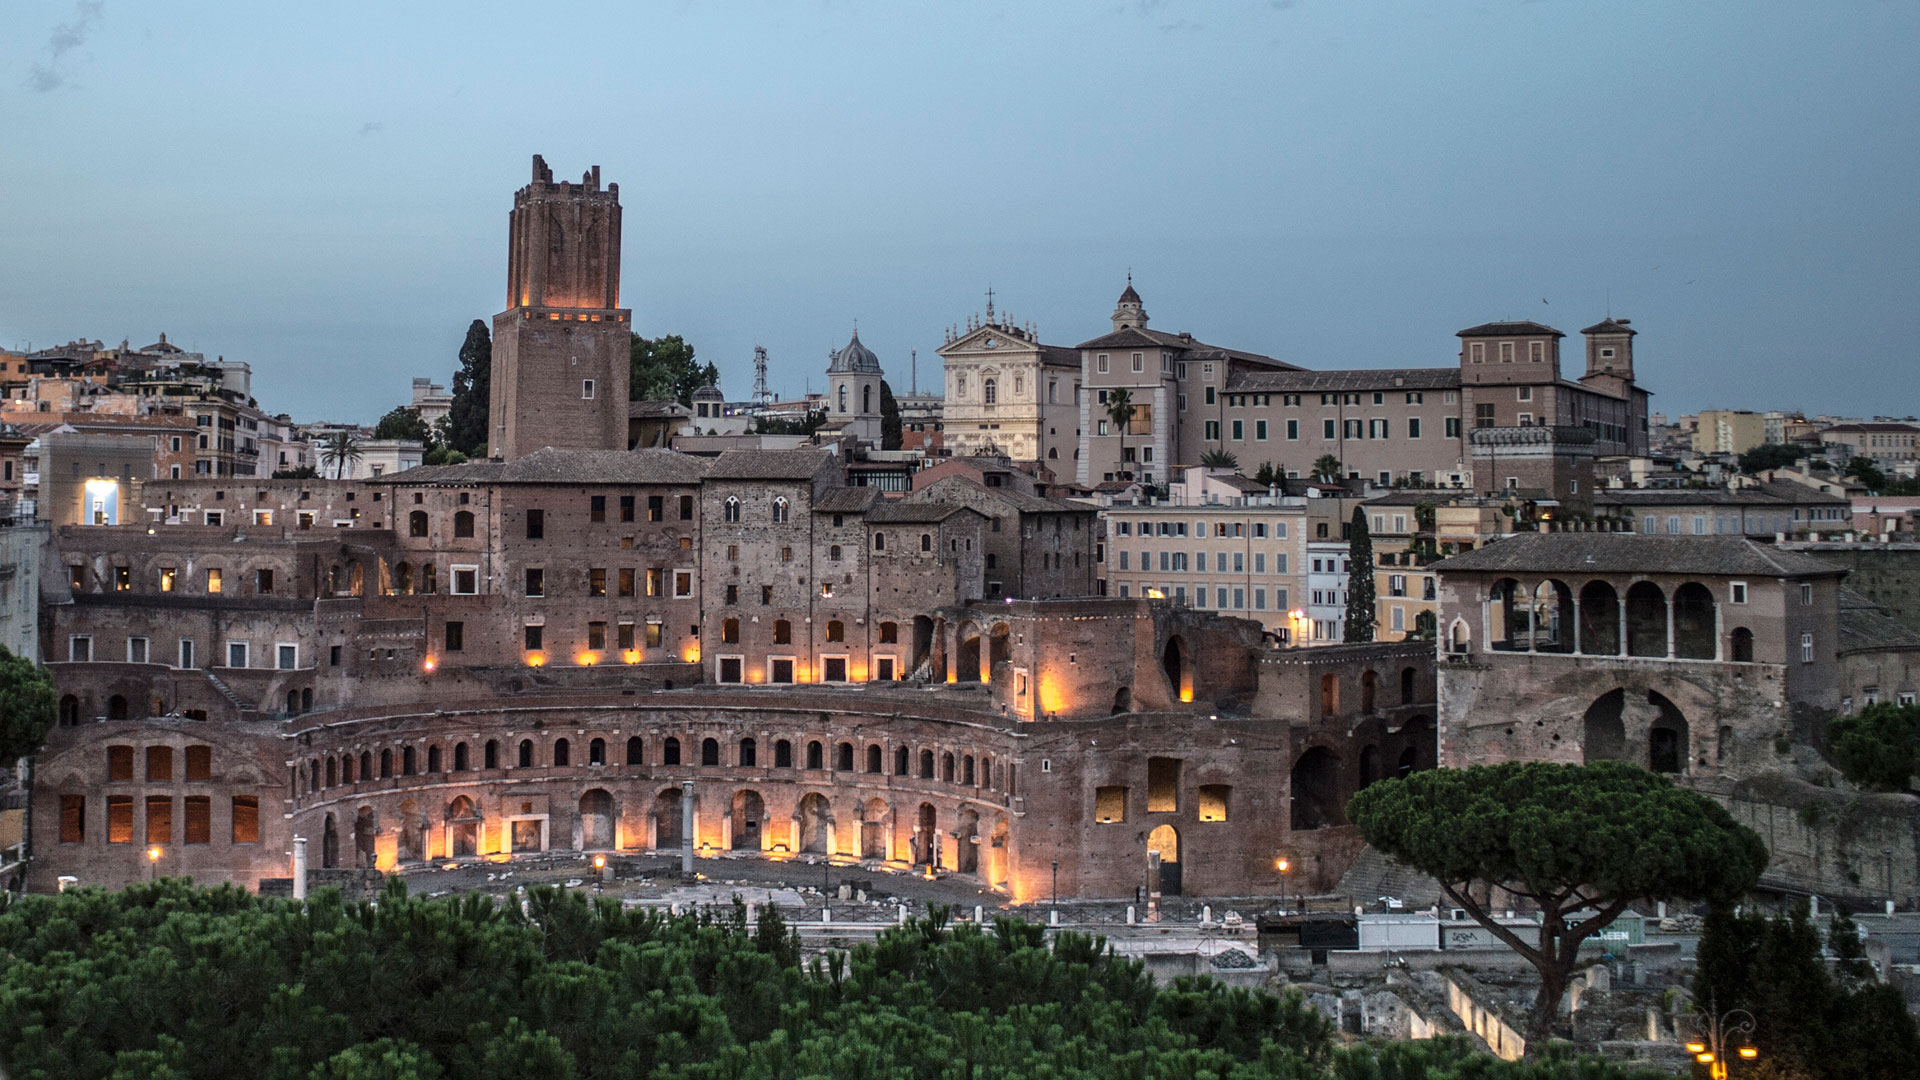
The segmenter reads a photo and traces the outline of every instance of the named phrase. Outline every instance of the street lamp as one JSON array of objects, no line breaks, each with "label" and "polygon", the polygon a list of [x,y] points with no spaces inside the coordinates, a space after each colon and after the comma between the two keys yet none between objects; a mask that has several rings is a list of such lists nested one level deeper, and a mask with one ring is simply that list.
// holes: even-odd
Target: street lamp
[{"label": "street lamp", "polygon": [[1052,860],[1052,921],[1057,924],[1058,886],[1058,878],[1059,860]]},{"label": "street lamp", "polygon": [[1287,881],[1287,874],[1290,869],[1290,860],[1283,855],[1276,860],[1276,869],[1279,873],[1281,886],[1282,914],[1288,914]]},{"label": "street lamp", "polygon": [[149,863],[148,881],[154,881],[157,873],[157,863],[164,853],[160,846],[155,845],[148,848],[146,853]]},{"label": "street lamp", "polygon": [[1760,1052],[1749,1042],[1757,1024],[1752,1014],[1743,1008],[1716,1015],[1717,1005],[1715,1001],[1703,1019],[1695,1020],[1696,1025],[1704,1029],[1700,1037],[1688,1041],[1684,1046],[1697,1062],[1707,1065],[1709,1080],[1728,1080],[1728,1053],[1750,1061],[1757,1059]]}]

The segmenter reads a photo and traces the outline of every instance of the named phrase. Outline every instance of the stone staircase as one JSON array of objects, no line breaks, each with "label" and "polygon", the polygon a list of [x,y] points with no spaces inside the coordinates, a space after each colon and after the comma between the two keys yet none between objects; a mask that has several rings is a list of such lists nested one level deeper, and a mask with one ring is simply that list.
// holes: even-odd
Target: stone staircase
[{"label": "stone staircase", "polygon": [[1448,906],[1438,882],[1414,869],[1408,867],[1367,846],[1337,884],[1335,891],[1351,897],[1355,904],[1374,905],[1380,897],[1395,897],[1402,901],[1407,910],[1421,910],[1438,901],[1444,909]]},{"label": "stone staircase", "polygon": [[232,705],[237,715],[246,713],[253,710],[240,699],[236,693],[211,669],[200,669],[208,682],[221,697]]}]

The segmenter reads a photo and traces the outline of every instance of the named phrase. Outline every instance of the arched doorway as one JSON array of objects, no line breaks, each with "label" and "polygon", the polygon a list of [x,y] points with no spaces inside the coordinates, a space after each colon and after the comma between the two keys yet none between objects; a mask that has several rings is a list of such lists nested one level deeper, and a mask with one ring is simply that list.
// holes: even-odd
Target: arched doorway
[{"label": "arched doorway", "polygon": [[928,616],[921,615],[914,618],[912,626],[912,650],[910,672],[917,674],[921,668],[930,661],[935,634],[934,620]]},{"label": "arched doorway", "polygon": [[989,838],[987,856],[987,880],[990,885],[997,888],[1005,888],[1009,878],[1009,852],[1008,848],[1010,833],[1009,820],[1004,816],[997,816]]},{"label": "arched doorway", "polygon": [[1375,745],[1370,744],[1362,748],[1360,756],[1359,790],[1363,790],[1379,778],[1379,748]]},{"label": "arched doorway", "polygon": [[796,851],[820,854],[831,854],[833,818],[831,807],[826,797],[816,792],[811,792],[801,798],[795,815],[797,827]]},{"label": "arched doorway", "polygon": [[1620,653],[1620,608],[1617,594],[1612,585],[1604,581],[1595,580],[1588,583],[1581,589],[1578,649],[1584,654],[1611,656]]},{"label": "arched doorway", "polygon": [[1180,841],[1177,830],[1171,824],[1162,824],[1152,830],[1147,841],[1147,852],[1152,853],[1158,852],[1160,859],[1160,890],[1163,896],[1180,896],[1182,891],[1182,880],[1180,854]]},{"label": "arched doorway", "polygon": [[1010,630],[1007,623],[994,623],[989,636],[989,645],[987,679],[990,680],[997,671],[1000,664],[1010,662]]},{"label": "arched doorway", "polygon": [[478,854],[478,831],[480,818],[472,800],[463,794],[455,798],[448,808],[447,815],[450,848],[449,855],[455,858],[472,857]]},{"label": "arched doorway", "polygon": [[1674,773],[1685,772],[1691,755],[1688,723],[1684,715],[1672,701],[1655,691],[1648,691],[1648,701],[1658,712],[1658,717],[1650,724],[1648,735],[1648,768],[1653,772]]},{"label": "arched doorway", "polygon": [[756,793],[748,788],[735,793],[732,802],[732,812],[731,849],[736,850],[761,850],[766,815],[763,799]]},{"label": "arched doorway", "polygon": [[354,826],[354,843],[357,867],[370,869],[377,867],[377,824],[373,807],[364,805],[357,809]]},{"label": "arched doorway", "polygon": [[888,827],[890,808],[884,800],[874,797],[864,804],[861,825],[861,857],[867,859],[886,859],[890,857]]},{"label": "arched doorway", "polygon": [[1433,767],[1438,755],[1436,732],[1430,720],[1423,716],[1415,716],[1407,721],[1402,730],[1402,751],[1397,761],[1394,776],[1404,778],[1412,772]]},{"label": "arched doorway", "polygon": [[937,822],[935,809],[931,804],[921,803],[917,810],[912,842],[913,854],[913,862],[916,866],[932,864],[935,854],[935,839],[937,835]]},{"label": "arched doorway", "polygon": [[1116,692],[1111,713],[1115,715],[1123,714],[1132,711],[1131,688],[1122,686]]},{"label": "arched doorway", "polygon": [[1169,690],[1174,699],[1183,702],[1191,702],[1194,697],[1191,669],[1184,642],[1179,636],[1169,637],[1162,653],[1162,666],[1168,681]]},{"label": "arched doorway", "polygon": [[338,866],[338,855],[339,839],[334,815],[330,813],[324,817],[322,852],[322,868],[334,868]]},{"label": "arched doorway", "polygon": [[578,805],[579,837],[578,849],[583,850],[612,849],[615,845],[615,816],[614,801],[610,793],[603,789],[595,788],[583,794]]},{"label": "arched doorway", "polygon": [[681,846],[682,828],[682,816],[685,810],[682,791],[676,787],[663,789],[656,795],[651,814],[654,820],[654,849],[662,851],[678,850]]},{"label": "arched doorway", "polygon": [[1639,657],[1664,657],[1668,655],[1668,616],[1665,595],[1659,587],[1650,582],[1642,581],[1634,584],[1628,590],[1626,606],[1628,655]]},{"label": "arched doorway", "polygon": [[398,862],[416,862],[424,858],[424,836],[426,823],[413,799],[406,799],[401,803],[396,848]]},{"label": "arched doorway", "polygon": [[960,630],[961,637],[956,652],[956,658],[953,673],[957,682],[971,682],[980,681],[981,640],[976,628],[968,624]]},{"label": "arched doorway", "polygon": [[1624,691],[1616,688],[1596,699],[1585,711],[1583,723],[1583,763],[1589,763],[1605,760],[1624,760],[1626,748],[1624,721]]},{"label": "arched doorway", "polygon": [[1735,662],[1752,662],[1754,658],[1754,635],[1747,627],[1737,627],[1731,633],[1731,659]]},{"label": "arched doorway", "polygon": [[955,841],[956,846],[954,864],[958,873],[978,873],[978,812],[971,808],[965,808],[960,812]]},{"label": "arched doorway", "polygon": [[1345,823],[1340,790],[1340,757],[1324,747],[1312,747],[1302,754],[1291,772],[1291,828],[1295,830],[1311,830]]}]

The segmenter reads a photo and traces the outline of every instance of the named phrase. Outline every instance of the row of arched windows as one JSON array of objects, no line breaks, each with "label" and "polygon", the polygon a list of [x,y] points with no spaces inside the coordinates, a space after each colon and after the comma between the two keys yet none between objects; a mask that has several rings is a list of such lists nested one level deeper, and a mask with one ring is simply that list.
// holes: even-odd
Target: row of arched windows
[{"label": "row of arched windows", "polygon": [[[467,742],[454,743],[449,757],[438,744],[425,747],[424,764],[416,746],[364,751],[312,759],[295,778],[296,795],[371,780],[405,776],[500,768],[500,742],[489,739],[482,745],[476,766]],[[905,745],[894,748],[891,774],[994,790],[1001,786],[993,771],[992,757],[949,751],[920,750],[917,757]],[[879,744],[868,744],[862,756],[850,740],[833,746],[831,771],[886,775],[886,753]],[[572,740],[563,737],[553,741],[543,764],[536,743],[530,738],[517,741],[513,768],[574,766]],[[809,740],[802,749],[805,770],[829,771],[827,745],[819,740]],[[759,768],[757,740],[746,736],[737,742],[731,765],[744,768]],[[697,744],[698,764],[704,767],[725,766],[720,740],[708,736]],[[668,736],[660,743],[660,766],[675,766],[695,763],[683,758],[683,743],[678,737]],[[795,768],[795,746],[789,739],[775,740],[771,768]],[[644,738],[634,735],[625,741],[624,765],[647,766]],[[597,737],[587,741],[585,766],[609,765],[607,740]]]},{"label": "row of arched windows", "polygon": [[[723,520],[728,523],[737,523],[742,521],[743,500],[736,496],[729,496],[725,501],[723,508]],[[771,520],[776,523],[783,523],[790,520],[790,503],[785,497],[777,497],[772,501],[771,512]]]}]

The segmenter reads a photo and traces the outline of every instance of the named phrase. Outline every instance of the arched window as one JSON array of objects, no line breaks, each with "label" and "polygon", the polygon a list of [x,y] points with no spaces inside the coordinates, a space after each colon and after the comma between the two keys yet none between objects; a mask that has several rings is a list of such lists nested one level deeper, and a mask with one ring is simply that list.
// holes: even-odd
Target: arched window
[{"label": "arched window", "polygon": [[955,757],[950,751],[942,755],[941,780],[950,783],[955,780]]},{"label": "arched window", "polygon": [[906,746],[896,748],[895,757],[895,775],[903,777],[910,775],[910,751]]},{"label": "arched window", "polygon": [[606,762],[606,747],[605,740],[601,738],[593,738],[589,744],[589,756],[588,765],[593,766],[604,766]]},{"label": "arched window", "polygon": [[806,750],[806,761],[805,768],[812,770],[819,770],[824,768],[823,747],[819,741],[809,741]]},{"label": "arched window", "polygon": [[982,380],[983,400],[984,404],[990,405],[997,403],[997,380],[993,378],[985,378]]},{"label": "arched window", "polygon": [[441,749],[435,745],[428,748],[427,763],[427,774],[437,774],[442,772],[442,758]]},{"label": "arched window", "polygon": [[866,414],[870,414],[874,412],[872,400],[872,389],[871,385],[864,385],[862,388],[862,413]]},{"label": "arched window", "polygon": [[395,568],[393,592],[399,595],[410,595],[414,592],[413,571],[412,565],[406,562],[399,562]]},{"label": "arched window", "polygon": [[777,741],[775,745],[774,768],[792,768],[792,750],[791,743],[787,740],[782,739]]},{"label": "arched window", "polygon": [[879,551],[885,550],[885,534],[876,532],[874,536],[874,540],[873,544],[874,550]]},{"label": "arched window", "polygon": [[882,773],[884,768],[884,756],[881,747],[875,743],[867,748],[866,772],[873,774]]},{"label": "arched window", "polygon": [[380,754],[379,775],[382,779],[391,778],[393,774],[393,758],[391,749],[383,749]]},{"label": "arched window", "polygon": [[489,770],[497,769],[499,766],[498,741],[489,739],[485,744],[483,752],[483,768]]},{"label": "arched window", "polygon": [[568,739],[560,738],[555,741],[553,747],[552,763],[556,766],[570,766],[570,745]]},{"label": "arched window", "polygon": [[645,764],[643,740],[637,736],[627,738],[625,763],[629,766],[640,766]]},{"label": "arched window", "polygon": [[533,756],[533,743],[529,740],[522,740],[519,745],[517,762],[518,767],[525,768],[532,767],[534,763]]},{"label": "arched window", "polygon": [[828,620],[826,631],[826,641],[831,642],[844,642],[845,638],[844,623],[839,620]]},{"label": "arched window", "polygon": [[62,698],[59,705],[59,721],[62,726],[76,726],[79,722],[80,708],[78,698],[74,695],[69,694]]},{"label": "arched window", "polygon": [[[109,698],[107,715],[109,720],[124,720],[128,718],[128,707],[127,700],[123,695],[115,694]],[[289,712],[295,711],[290,707]]]},{"label": "arched window", "polygon": [[703,739],[701,746],[701,765],[711,767],[720,765],[720,751],[718,741],[711,737]]},{"label": "arched window", "polygon": [[757,746],[755,740],[749,737],[741,739],[739,743],[737,764],[742,767],[757,767]]},{"label": "arched window", "polygon": [[424,594],[434,594],[437,590],[437,572],[434,564],[429,562],[422,564],[420,571],[420,582],[419,591]]},{"label": "arched window", "polygon": [[897,644],[898,624],[891,621],[881,622],[878,628],[879,642],[883,644]]},{"label": "arched window", "polygon": [[837,745],[836,754],[836,770],[850,772],[854,770],[854,748],[850,742],[843,742]]},{"label": "arched window", "polygon": [[1734,662],[1753,662],[1753,633],[1746,627],[1737,627],[1732,631],[1731,640],[1731,657]]},{"label": "arched window", "polygon": [[777,645],[786,645],[791,643],[791,622],[786,619],[777,619],[773,625],[773,643]]},{"label": "arched window", "polygon": [[961,783],[966,786],[975,786],[975,761],[972,755],[967,755],[962,760]]},{"label": "arched window", "polygon": [[453,759],[453,771],[460,772],[469,771],[469,749],[467,743],[461,742],[455,745]]},{"label": "arched window", "polygon": [[677,737],[668,737],[663,744],[663,755],[662,760],[664,765],[677,765],[681,764],[680,743]]},{"label": "arched window", "polygon": [[921,544],[921,552],[926,553],[932,551],[932,538],[931,534],[923,533],[920,538]]},{"label": "arched window", "polygon": [[454,538],[472,538],[474,534],[474,515],[470,511],[460,510],[454,516]]},{"label": "arched window", "polygon": [[337,760],[332,757],[327,757],[325,767],[325,781],[324,786],[328,788],[336,786],[336,780]]},{"label": "arched window", "polygon": [[932,750],[922,750],[920,756],[920,778],[930,780],[934,778],[935,756]]},{"label": "arched window", "polygon": [[773,499],[772,508],[772,520],[776,523],[781,523],[789,520],[789,507],[788,500],[783,497]]},{"label": "arched window", "polygon": [[838,412],[843,413],[848,412],[848,387],[844,384],[839,387],[838,394]]},{"label": "arched window", "polygon": [[[125,719],[125,699],[115,695],[109,702],[108,719]],[[298,714],[298,691],[290,688],[287,693],[286,711],[290,714]],[[115,717],[114,708],[117,701],[121,715]]]},{"label": "arched window", "polygon": [[736,523],[740,521],[741,507],[740,500],[736,497],[730,497],[725,501],[723,516],[726,523]]},{"label": "arched window", "polygon": [[829,560],[837,562],[842,560],[842,549],[840,545],[831,545],[829,549]]},{"label": "arched window", "polygon": [[740,640],[740,620],[736,618],[727,618],[722,621],[721,640],[723,644],[737,644]]},{"label": "arched window", "polygon": [[403,747],[401,768],[403,776],[412,776],[416,774],[416,751],[413,746]]},{"label": "arched window", "polygon": [[409,515],[409,536],[416,538],[426,537],[428,533],[428,514],[423,510],[414,510]]},{"label": "arched window", "polygon": [[358,775],[362,782],[373,778],[373,761],[371,752],[365,750],[360,754]]}]

